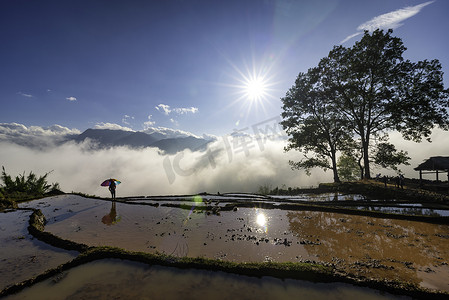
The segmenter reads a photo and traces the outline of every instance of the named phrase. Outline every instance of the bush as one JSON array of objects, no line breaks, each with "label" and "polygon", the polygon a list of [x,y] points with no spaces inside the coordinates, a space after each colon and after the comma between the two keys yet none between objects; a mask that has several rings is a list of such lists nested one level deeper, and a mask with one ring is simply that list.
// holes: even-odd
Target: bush
[{"label": "bush", "polygon": [[2,167],[2,172],[1,179],[4,185],[0,186],[0,199],[5,200],[11,201],[18,200],[24,200],[41,197],[48,193],[54,194],[60,192],[60,188],[58,183],[48,184],[47,177],[50,173],[50,172],[38,177],[31,171],[28,176],[25,176],[25,173],[17,176],[14,180],[11,176],[7,174],[4,167]]}]

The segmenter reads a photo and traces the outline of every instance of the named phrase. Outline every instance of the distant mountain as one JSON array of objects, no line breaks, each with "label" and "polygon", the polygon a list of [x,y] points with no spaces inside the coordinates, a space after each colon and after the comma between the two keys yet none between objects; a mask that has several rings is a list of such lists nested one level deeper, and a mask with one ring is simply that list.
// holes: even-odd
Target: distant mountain
[{"label": "distant mountain", "polygon": [[88,129],[79,135],[72,138],[77,142],[83,142],[84,140],[89,139],[96,141],[100,147],[117,146],[117,141],[121,139],[125,138],[134,132],[128,131],[119,130],[101,129]]},{"label": "distant mountain", "polygon": [[166,138],[163,134],[156,132],[149,134],[142,132],[136,132],[120,130],[102,129],[87,129],[87,130],[71,139],[77,142],[82,142],[89,139],[95,142],[97,147],[102,148],[106,148],[116,146],[128,146],[132,148],[155,147],[163,151],[168,154],[174,154],[185,149],[189,149],[193,151],[198,151],[206,149],[207,144],[212,141],[191,136],[178,137],[174,138]]},{"label": "distant mountain", "polygon": [[200,151],[206,149],[207,145],[210,141],[203,139],[193,137],[189,136],[190,137],[169,138],[160,140],[152,144],[153,147],[156,147],[164,151],[168,154],[174,154],[185,149],[189,149],[192,151]]},{"label": "distant mountain", "polygon": [[128,146],[133,147],[131,148],[147,147],[160,140],[158,139],[160,138],[141,132],[134,132],[131,134],[123,137],[117,140],[115,144],[119,145]]}]

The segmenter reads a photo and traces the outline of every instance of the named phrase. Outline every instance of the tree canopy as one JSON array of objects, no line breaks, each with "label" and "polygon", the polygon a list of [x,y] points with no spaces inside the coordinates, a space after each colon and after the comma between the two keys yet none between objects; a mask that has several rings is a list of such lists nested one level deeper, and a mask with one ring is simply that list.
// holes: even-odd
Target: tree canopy
[{"label": "tree canopy", "polygon": [[339,181],[336,163],[336,154],[340,152],[357,156],[365,178],[370,178],[370,163],[394,168],[410,159],[404,151],[397,152],[394,146],[386,142],[389,132],[395,130],[401,133],[404,139],[420,142],[424,138],[428,139],[434,127],[438,126],[445,130],[449,130],[449,91],[444,89],[441,65],[438,60],[412,62],[403,58],[405,48],[400,38],[392,37],[392,30],[385,31],[377,30],[371,33],[366,31],[362,39],[349,48],[337,45],[330,51],[328,56],[321,59],[318,66],[298,75],[295,84],[282,99],[283,104],[282,125],[290,137],[286,150],[297,149],[305,154],[305,158],[298,162],[291,162],[293,167],[309,169],[313,167],[330,168],[334,169],[334,181]]}]

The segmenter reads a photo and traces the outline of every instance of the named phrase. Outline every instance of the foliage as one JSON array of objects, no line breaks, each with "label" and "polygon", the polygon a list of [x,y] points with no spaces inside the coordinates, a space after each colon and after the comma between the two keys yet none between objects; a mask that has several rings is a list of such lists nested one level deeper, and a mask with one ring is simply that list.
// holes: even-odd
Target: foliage
[{"label": "foliage", "polygon": [[359,179],[359,166],[357,160],[352,156],[345,154],[343,154],[338,158],[337,165],[340,177],[344,180],[347,181],[353,181]]},{"label": "foliage", "polygon": [[411,158],[407,156],[409,154],[405,151],[397,151],[394,145],[389,143],[379,143],[377,146],[376,152],[374,153],[374,157],[373,162],[378,165],[384,168],[390,168],[397,171],[397,166],[402,164],[406,165],[410,165],[409,161]]},{"label": "foliage", "polygon": [[[371,34],[366,31],[362,39],[350,48],[336,46],[319,62],[318,67],[310,69],[306,74],[300,73],[294,85],[283,99],[283,125],[290,137],[288,149],[296,149],[306,154],[311,151],[316,155],[314,160],[305,165],[327,168],[331,165],[335,172],[335,162],[324,164],[324,162],[334,158],[337,151],[350,152],[349,147],[358,148],[352,153],[358,153],[365,178],[370,178],[370,163],[372,163],[372,141],[382,136],[388,136],[388,131],[397,130],[406,139],[420,142],[423,137],[428,139],[433,128],[437,126],[445,130],[449,130],[449,90],[444,89],[441,65],[438,60],[412,62],[403,58],[405,48],[400,38],[392,37],[392,30],[385,31],[377,30]],[[380,153],[399,155],[390,159],[378,156],[376,162],[386,162],[389,167],[395,167],[397,162],[402,163],[408,158],[406,153],[394,151],[389,153],[385,147]],[[296,166],[304,168],[304,162],[300,161]]]},{"label": "foliage", "polygon": [[14,179],[9,175],[6,172],[4,167],[2,167],[2,172],[1,179],[4,185],[0,186],[0,193],[3,198],[13,200],[22,200],[45,196],[43,194],[51,193],[60,192],[60,188],[58,183],[48,184],[47,177],[50,173],[47,173],[42,176],[37,177],[32,171],[26,177],[24,173],[19,175]]},{"label": "foliage", "polygon": [[328,92],[323,87],[323,72],[322,65],[315,68],[309,69],[307,73],[300,73],[296,80],[296,84],[289,90],[284,98],[282,98],[284,112],[282,114],[283,120],[281,123],[289,136],[288,145],[284,148],[287,151],[294,149],[301,151],[305,157],[299,162],[289,162],[293,169],[305,169],[308,176],[311,168],[318,167],[325,170],[332,169],[335,183],[340,181],[337,171],[336,157],[337,151],[342,150],[348,147],[347,143],[350,139],[347,128],[347,122],[337,114],[333,107],[332,99],[328,97]]}]

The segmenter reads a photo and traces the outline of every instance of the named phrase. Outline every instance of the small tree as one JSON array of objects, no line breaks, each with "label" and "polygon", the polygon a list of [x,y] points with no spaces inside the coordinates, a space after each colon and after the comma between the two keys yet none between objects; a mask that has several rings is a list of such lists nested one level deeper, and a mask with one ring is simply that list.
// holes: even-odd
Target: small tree
[{"label": "small tree", "polygon": [[337,165],[339,174],[342,179],[347,181],[351,181],[359,179],[359,166],[357,161],[354,156],[353,156],[346,154],[342,154],[338,159]]}]

